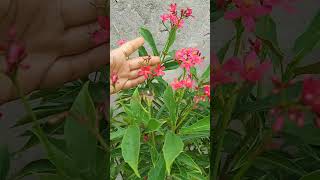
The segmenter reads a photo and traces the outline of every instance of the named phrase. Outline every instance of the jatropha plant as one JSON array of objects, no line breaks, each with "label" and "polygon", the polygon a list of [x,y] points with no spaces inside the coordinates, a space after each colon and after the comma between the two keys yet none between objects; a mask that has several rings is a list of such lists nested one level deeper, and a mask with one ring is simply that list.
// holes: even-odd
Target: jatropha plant
[{"label": "jatropha plant", "polygon": [[[0,42],[0,54],[3,58],[4,71],[0,73],[0,78],[10,79],[22,103],[25,108],[26,114],[16,121],[15,125],[11,128],[20,128],[25,131],[18,136],[29,139],[15,152],[9,152],[9,148],[4,145],[0,144],[0,180],[14,180],[23,179],[27,176],[32,175],[32,178],[38,178],[42,180],[103,180],[108,179],[108,153],[109,148],[107,144],[106,132],[108,132],[106,111],[104,102],[107,96],[106,91],[107,78],[106,73],[107,67],[102,68],[102,70],[95,73],[95,79],[91,80],[87,77],[66,84],[59,88],[53,89],[44,89],[35,91],[28,97],[20,86],[21,83],[17,77],[19,73],[28,69],[33,66],[23,60],[28,56],[28,52],[24,42],[19,39],[14,24],[7,34],[7,40],[4,42]],[[28,163],[22,168],[18,170],[12,168],[10,175],[10,160],[20,156],[24,152],[36,147],[40,144],[47,156],[41,157]],[[100,27],[94,31],[88,34],[91,38],[92,42],[98,45],[105,44],[109,37],[108,32],[108,17],[99,15],[98,20]],[[6,113],[0,113],[0,118],[6,118]]]},{"label": "jatropha plant", "polygon": [[[144,28],[140,28],[140,33],[151,48],[153,55],[160,56],[161,64],[153,68],[147,63],[150,59],[149,54],[143,46],[139,50],[139,55],[144,57],[144,63],[139,72],[140,75],[145,77],[145,82],[136,88],[127,90],[120,92],[114,106],[111,110],[111,180],[119,176],[123,179],[146,179],[150,180],[179,179],[209,179],[209,144],[210,114],[209,110],[210,94],[210,83],[209,81],[210,69],[209,65],[201,75],[197,70],[198,65],[210,59],[202,56],[201,51],[195,47],[184,47],[177,50],[170,50],[177,37],[184,35],[179,33],[179,29],[184,28],[189,20],[194,21],[191,8],[182,9],[178,10],[177,4],[170,4],[169,12],[160,16],[161,22],[168,33],[168,37],[163,50],[159,52],[154,39],[150,31]],[[181,75],[174,77],[173,81],[169,83],[162,78],[168,70],[177,71],[178,67],[182,71]],[[117,79],[116,75],[111,75],[111,82],[116,83]],[[122,40],[117,42],[120,46],[124,41]]]},{"label": "jatropha plant", "polygon": [[[293,59],[283,53],[278,43],[277,36],[277,27],[271,15],[272,11],[280,6],[290,13],[296,12],[289,0],[242,0],[220,1],[212,1],[212,23],[220,19],[234,22],[235,34],[220,50],[213,52],[213,70],[211,77],[215,92],[212,100],[213,118],[213,128],[211,136],[213,143],[211,144],[212,158],[210,175],[212,179],[320,179],[320,169],[319,162],[320,148],[319,128],[320,116],[320,79],[315,77],[320,71],[319,62],[308,63],[309,58],[307,54],[319,48],[320,38],[320,11],[318,11],[305,31],[297,38],[293,47]],[[309,65],[304,66],[300,65],[303,60]],[[271,83],[273,88],[268,88]]]}]

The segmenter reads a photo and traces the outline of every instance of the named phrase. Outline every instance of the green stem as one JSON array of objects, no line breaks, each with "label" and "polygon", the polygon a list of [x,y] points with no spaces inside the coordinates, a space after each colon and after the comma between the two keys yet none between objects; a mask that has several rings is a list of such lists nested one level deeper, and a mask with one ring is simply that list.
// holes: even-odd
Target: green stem
[{"label": "green stem", "polygon": [[225,110],[223,114],[222,115],[222,125],[221,134],[215,138],[218,138],[217,151],[216,149],[215,157],[213,172],[213,180],[218,180],[219,168],[221,157],[222,151],[224,139],[225,131],[226,130],[229,123],[229,121],[231,118],[232,112],[237,98],[237,94],[235,93],[229,100],[225,108]]}]

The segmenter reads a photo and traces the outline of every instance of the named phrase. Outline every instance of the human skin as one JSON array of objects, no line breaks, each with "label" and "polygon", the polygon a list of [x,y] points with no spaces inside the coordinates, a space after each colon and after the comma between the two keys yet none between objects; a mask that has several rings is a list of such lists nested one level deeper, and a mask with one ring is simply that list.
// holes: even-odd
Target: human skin
[{"label": "human skin", "polygon": [[[34,90],[55,87],[85,76],[92,72],[96,71],[101,67],[107,64],[108,55],[106,49],[110,47],[105,43],[95,44],[91,39],[90,33],[100,28],[97,22],[97,16],[103,14],[104,9],[103,5],[105,0],[55,0],[0,0],[0,42],[5,42],[7,39],[7,32],[14,23],[16,28],[18,39],[26,45],[27,56],[23,59],[23,63],[28,65],[29,69],[18,69],[17,74],[18,82],[24,94],[28,94]],[[4,76],[0,76],[0,104],[4,103],[17,98],[17,92],[10,79]],[[4,74],[5,62],[5,57],[0,55],[0,74]]]},{"label": "human skin", "polygon": [[[110,52],[110,74],[116,74],[118,77],[118,79],[114,86],[110,82],[110,89],[111,95],[123,89],[126,89],[134,87],[141,83],[145,82],[145,77],[139,74],[139,70],[144,64],[144,60],[149,57],[139,57],[126,60],[132,54],[140,47],[144,44],[144,39],[141,37],[135,39],[124,44],[118,48]],[[160,63],[160,58],[157,56],[151,56],[148,65],[155,67],[154,66]]]}]

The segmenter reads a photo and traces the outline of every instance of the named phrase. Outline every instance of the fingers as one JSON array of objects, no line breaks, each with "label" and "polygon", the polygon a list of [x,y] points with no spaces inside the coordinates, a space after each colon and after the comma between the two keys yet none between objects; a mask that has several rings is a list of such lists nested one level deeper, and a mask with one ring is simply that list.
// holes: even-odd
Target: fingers
[{"label": "fingers", "polygon": [[126,56],[128,57],[136,51],[140,47],[144,44],[144,39],[141,37],[139,37],[124,44],[120,47],[119,48],[125,55]]},{"label": "fingers", "polygon": [[[145,63],[144,62],[146,58],[149,58],[147,57],[137,57],[139,58],[135,58],[131,60],[129,60],[129,64],[130,70],[133,70],[141,68]],[[149,65],[153,66],[159,64],[160,62],[160,57],[156,56],[150,56],[151,58],[148,64]]]},{"label": "fingers", "polygon": [[85,24],[96,21],[97,17],[97,9],[94,5],[96,1],[84,0],[65,0],[61,1],[62,5],[62,15],[64,22],[66,28],[68,28]]},{"label": "fingers", "polygon": [[90,24],[76,27],[66,30],[66,31],[63,38],[63,46],[62,50],[61,55],[64,56],[82,53],[86,51],[95,47],[99,46],[101,44],[95,44],[90,34],[94,30],[99,28],[99,26],[97,22]]},{"label": "fingers", "polygon": [[141,76],[135,79],[129,80],[124,84],[123,89],[127,89],[135,87],[140,84],[144,82],[146,80],[144,76]]},{"label": "fingers", "polygon": [[59,58],[51,67],[48,71],[47,75],[41,83],[41,88],[47,88],[54,87],[61,84],[80,78],[89,74],[92,72],[99,70],[100,67],[107,64],[108,55],[106,50],[106,46],[102,45],[98,47],[88,51],[85,53],[73,56],[63,57]]}]

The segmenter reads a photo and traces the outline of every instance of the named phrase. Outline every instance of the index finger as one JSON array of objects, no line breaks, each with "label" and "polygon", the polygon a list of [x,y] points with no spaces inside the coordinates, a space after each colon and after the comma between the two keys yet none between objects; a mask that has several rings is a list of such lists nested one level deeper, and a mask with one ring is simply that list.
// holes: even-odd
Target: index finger
[{"label": "index finger", "polygon": [[144,39],[142,37],[138,37],[140,38],[137,38],[126,43],[119,47],[119,48],[127,57],[134,53],[136,50],[144,44]]}]

